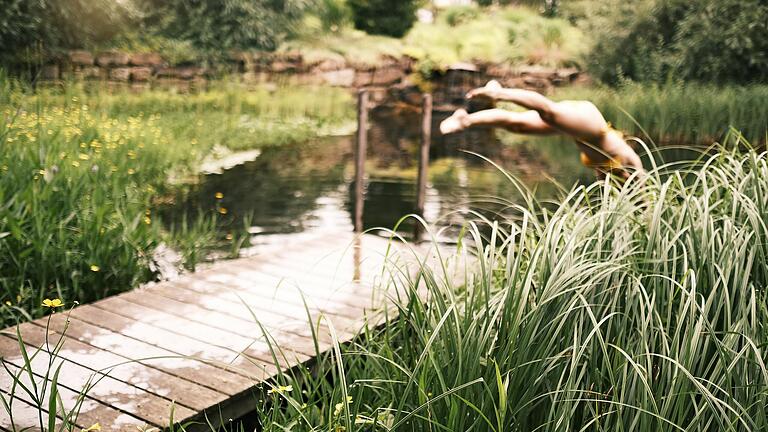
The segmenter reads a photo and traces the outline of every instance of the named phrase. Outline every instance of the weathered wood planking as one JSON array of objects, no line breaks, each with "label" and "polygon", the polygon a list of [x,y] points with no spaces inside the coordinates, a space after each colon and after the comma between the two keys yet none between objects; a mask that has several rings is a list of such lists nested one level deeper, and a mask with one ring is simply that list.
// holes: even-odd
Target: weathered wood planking
[{"label": "weathered wood planking", "polygon": [[[76,425],[84,428],[98,421],[106,431],[134,431],[143,426],[166,427],[173,408],[176,423],[199,419],[207,413],[212,421],[237,417],[253,410],[254,387],[277,373],[300,365],[332,347],[331,324],[342,342],[350,340],[368,319],[382,320],[375,311],[391,307],[391,293],[382,288],[391,275],[382,270],[391,250],[386,240],[368,234],[358,238],[342,233],[320,236],[303,236],[271,254],[221,262],[171,282],[159,283],[56,314],[18,327],[27,350],[33,351],[66,335],[62,351],[52,364],[62,367],[58,382],[63,403],[68,408],[75,404],[84,383],[91,378],[97,382],[84,400]],[[15,427],[38,427],[38,410],[33,399],[17,389],[12,410]],[[24,364],[14,327],[0,334],[0,353],[9,371],[15,375]],[[41,384],[51,357],[44,348],[32,362],[37,384]],[[7,371],[0,371],[0,393],[8,400],[13,381]],[[12,430],[10,414],[0,415],[0,429]],[[270,344],[278,346],[279,357],[275,360]],[[318,337],[317,345],[312,338],[313,328]]]}]

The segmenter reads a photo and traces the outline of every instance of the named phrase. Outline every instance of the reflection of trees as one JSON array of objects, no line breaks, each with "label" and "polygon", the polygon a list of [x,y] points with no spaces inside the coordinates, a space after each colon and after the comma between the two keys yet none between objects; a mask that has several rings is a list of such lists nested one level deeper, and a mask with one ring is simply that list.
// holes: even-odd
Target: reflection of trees
[{"label": "reflection of trees", "polygon": [[344,166],[350,155],[350,139],[335,139],[302,145],[267,148],[257,160],[228,170],[220,175],[210,175],[179,199],[180,204],[166,213],[166,222],[178,221],[185,215],[194,215],[201,211],[210,211],[216,207],[215,193],[223,192],[225,196],[220,204],[228,209],[228,218],[238,225],[244,217],[252,217],[251,224],[280,232],[293,232],[302,230],[301,224],[306,214],[315,209],[318,198],[338,188],[344,181]]}]

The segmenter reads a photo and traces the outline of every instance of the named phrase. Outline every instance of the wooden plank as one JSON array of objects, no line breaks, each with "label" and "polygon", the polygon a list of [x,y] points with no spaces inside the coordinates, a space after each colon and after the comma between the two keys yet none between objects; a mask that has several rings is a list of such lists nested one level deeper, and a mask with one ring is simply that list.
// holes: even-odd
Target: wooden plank
[{"label": "wooden plank", "polygon": [[100,348],[126,358],[161,370],[170,374],[221,392],[231,396],[238,394],[247,388],[242,377],[231,372],[226,371],[195,359],[185,358],[176,353],[82,321],[74,319],[67,326],[67,318],[60,314],[52,316],[50,323],[50,329],[60,334],[66,330],[66,335],[94,347]]},{"label": "wooden plank", "polygon": [[168,350],[185,357],[200,360],[224,370],[230,371],[240,375],[244,378],[256,381],[260,381],[269,378],[277,372],[277,368],[266,358],[246,356],[245,354],[211,345],[137,321],[128,319],[116,314],[98,308],[98,304],[81,306],[72,310],[71,317],[121,334]]},{"label": "wooden plank", "polygon": [[343,287],[319,290],[299,281],[281,278],[255,270],[241,270],[237,271],[223,272],[203,278],[190,281],[189,285],[207,282],[224,285],[233,289],[241,289],[296,303],[301,303],[302,297],[322,310],[330,305],[339,304],[359,308],[369,308],[378,306],[376,300],[383,297],[379,291],[366,284],[349,282],[350,290]]},{"label": "wooden plank", "polygon": [[[135,430],[136,426],[147,424],[161,427],[166,425],[172,405],[171,401],[153,395],[104,375],[95,376],[93,371],[84,368],[62,357],[53,357],[43,348],[31,361],[33,371],[45,371],[51,363],[53,370],[62,367],[58,379],[59,386],[70,390],[61,394],[66,406],[70,408],[74,405],[78,394],[82,392],[84,383],[90,382],[94,383],[85,398],[96,403],[86,404],[80,412],[86,417],[77,421],[84,423],[109,420],[113,427],[119,426],[118,430]],[[0,354],[4,361],[17,367],[23,367],[24,362],[20,352],[18,342],[7,334],[0,338]],[[196,414],[193,410],[177,405],[176,409],[182,417],[190,417]],[[28,352],[33,353],[39,347],[27,345]],[[43,372],[34,374],[39,378],[44,378]],[[6,373],[4,380],[11,380]],[[123,415],[123,413],[133,413],[133,415]],[[99,416],[105,418],[100,421]]]},{"label": "wooden plank", "polygon": [[[137,292],[128,292],[115,297],[121,300],[178,316],[183,317],[243,336],[264,336],[262,328],[254,321],[253,317],[243,318],[227,313],[206,309],[196,304],[186,303],[170,298],[160,296],[148,290]],[[287,326],[285,321],[280,324],[281,328],[268,325],[263,325],[270,336],[280,342],[290,343],[295,346],[291,341],[312,338],[312,327],[314,327],[320,343],[329,347],[332,341],[325,331],[325,327],[319,327],[316,322],[311,326],[308,321],[301,322],[296,321]],[[298,347],[296,351],[310,355],[311,351],[305,352]]]},{"label": "wooden plank", "polygon": [[[226,394],[207,388],[196,383],[181,379],[168,373],[125,358],[104,350],[90,346],[71,337],[67,337],[62,347],[61,356],[94,372],[103,372],[109,370],[109,376],[122,382],[170,400],[175,400],[178,404],[198,411],[225,400]],[[46,341],[46,335],[50,341],[58,341],[61,334],[47,335],[42,321],[38,321],[36,325],[32,323],[26,323],[19,326],[24,342],[34,346],[42,346]],[[15,339],[15,332],[7,331],[2,332]]]},{"label": "wooden plank", "polygon": [[[140,320],[144,323],[162,329],[206,343],[236,352],[242,352],[254,358],[266,357],[272,360],[269,356],[270,348],[265,342],[264,337],[244,337],[240,335],[201,324],[163,312],[154,310],[128,302],[119,298],[114,297],[98,303],[99,308],[119,315],[129,319]],[[309,356],[298,352],[291,362],[302,363],[309,360]]]},{"label": "wooden plank", "polygon": [[[0,429],[7,432],[12,431],[37,432],[41,432],[39,416],[42,412],[44,423],[47,418],[47,411],[39,409],[31,404],[23,400],[14,399],[12,408],[10,413],[5,409],[0,406]],[[0,391],[0,396],[10,403],[10,396],[7,392]],[[58,417],[55,425],[61,426],[62,422]]]},{"label": "wooden plank", "polygon": [[[259,299],[249,302],[247,307],[239,299],[231,300],[218,295],[211,295],[164,285],[156,285],[147,291],[169,298],[177,299],[182,302],[193,303],[205,308],[255,321],[252,312],[260,322],[273,326],[281,326],[278,328],[302,326],[308,325],[307,311],[298,307],[287,308],[283,305],[271,306],[264,303],[269,300]],[[333,320],[335,327],[340,334],[357,333],[361,323],[335,316]],[[323,314],[310,312],[314,323]]]},{"label": "wooden plank", "polygon": [[249,309],[276,311],[291,316],[306,316],[308,309],[310,313],[319,313],[331,317],[336,322],[346,324],[352,324],[356,322],[363,307],[354,307],[339,303],[332,303],[321,308],[308,300],[305,306],[297,291],[293,297],[257,291],[236,290],[229,286],[212,282],[189,281],[174,284],[174,288],[188,290],[217,297],[222,300],[232,301],[234,307]]},{"label": "wooden plank", "polygon": [[[110,430],[134,432],[149,425],[143,420],[135,416],[125,413],[92,398],[84,397],[80,403],[79,408],[70,420],[78,428],[85,428],[96,423],[109,426]],[[67,413],[71,411],[81,397],[80,393],[60,384],[57,389],[62,404]],[[45,418],[47,414],[47,405],[40,409],[23,390],[17,389],[15,397],[19,399],[22,404],[21,409],[33,408],[35,412],[41,411]],[[5,363],[9,370],[20,378],[25,385],[30,385],[27,371],[19,374],[20,368],[10,363]],[[4,370],[0,375],[0,385],[5,389],[11,389],[12,379]],[[43,399],[46,405],[50,395],[50,388],[48,388]],[[59,411],[58,421],[62,424],[61,415],[67,415]],[[38,385],[42,381],[42,377],[38,376]],[[13,406],[12,411],[16,411],[17,407]],[[17,430],[22,428],[17,424]],[[59,410],[63,407],[59,406]]]}]

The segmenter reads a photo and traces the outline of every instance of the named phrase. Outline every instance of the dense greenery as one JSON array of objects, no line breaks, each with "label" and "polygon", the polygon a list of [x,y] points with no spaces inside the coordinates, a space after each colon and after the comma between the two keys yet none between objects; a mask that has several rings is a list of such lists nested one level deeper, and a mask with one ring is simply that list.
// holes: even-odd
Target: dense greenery
[{"label": "dense greenery", "polygon": [[275,49],[289,32],[296,19],[305,11],[308,1],[304,0],[228,0],[223,2],[210,0],[140,0],[139,5],[145,16],[142,23],[152,32],[174,39],[188,41],[197,47],[206,51],[226,52],[231,49]]},{"label": "dense greenery", "polygon": [[[725,149],[704,161],[653,169],[641,187],[636,181],[618,187],[598,183],[570,190],[556,205],[537,202],[531,194],[523,204],[511,203],[507,216],[468,227],[457,255],[443,255],[446,267],[428,266],[415,274],[393,266],[388,283],[404,292],[398,319],[385,328],[365,329],[357,343],[320,357],[311,371],[300,369],[280,378],[270,398],[257,405],[264,430],[434,430],[547,431],[612,430],[758,431],[767,429],[768,370],[765,366],[768,322],[766,240],[768,159],[754,150],[741,154]],[[468,249],[471,273],[445,274],[443,269],[465,262],[464,248]]]},{"label": "dense greenery", "polygon": [[124,6],[124,2],[80,0],[57,1],[53,0],[0,0],[0,48],[0,61],[18,60],[25,56],[29,60],[40,53],[41,49],[47,50],[59,48],[80,47],[109,40],[122,30],[132,16],[130,9]]},{"label": "dense greenery", "polygon": [[398,37],[403,37],[413,25],[416,20],[416,10],[421,2],[418,0],[348,0],[348,4],[352,11],[355,27],[368,33]]},{"label": "dense greenery", "polygon": [[352,63],[376,63],[384,56],[401,56],[405,54],[418,60],[420,70],[439,70],[457,62],[470,60],[492,62],[507,62],[517,64],[537,64],[549,66],[580,65],[589,45],[589,39],[581,30],[565,20],[544,18],[534,10],[522,7],[511,7],[491,11],[472,6],[447,8],[438,14],[434,23],[416,23],[406,36],[400,39],[381,36],[374,36],[342,26],[333,32],[323,32],[319,23],[306,20],[301,33],[281,46],[282,51],[301,52],[307,61],[312,62],[328,59],[344,59]]},{"label": "dense greenery", "polygon": [[31,92],[21,85],[2,79],[0,90],[0,281],[0,326],[41,315],[41,299],[58,297],[88,302],[131,288],[154,277],[154,251],[162,242],[179,249],[189,269],[206,256],[205,251],[214,246],[236,249],[242,238],[234,234],[231,238],[215,237],[215,224],[222,224],[235,233],[242,229],[241,221],[232,220],[220,199],[197,220],[181,221],[175,226],[160,226],[157,209],[164,197],[171,195],[175,183],[196,172],[201,162],[239,150],[306,140],[351,117],[349,96],[342,91],[320,88],[255,89],[245,94],[236,84],[187,97],[158,90],[142,94],[89,92],[79,86]]},{"label": "dense greenery", "polygon": [[602,10],[596,8],[593,12],[604,17],[594,24],[597,40],[591,58],[592,69],[596,76],[610,83],[616,83],[623,79],[642,81],[692,80],[718,83],[733,82],[739,83],[764,82],[768,76],[768,4],[761,0],[643,0],[635,2],[615,1],[605,2]]}]

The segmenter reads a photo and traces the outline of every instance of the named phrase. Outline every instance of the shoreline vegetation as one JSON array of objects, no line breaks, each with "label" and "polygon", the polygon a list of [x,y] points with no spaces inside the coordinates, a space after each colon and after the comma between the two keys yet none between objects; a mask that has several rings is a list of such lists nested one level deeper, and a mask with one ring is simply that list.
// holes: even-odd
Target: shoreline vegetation
[{"label": "shoreline vegetation", "polygon": [[[768,386],[768,370],[765,366],[768,310],[764,288],[768,280],[766,237],[768,161],[764,152],[720,149],[717,153],[686,164],[674,164],[653,169],[641,188],[636,179],[618,188],[604,182],[573,188],[554,207],[538,202],[532,193],[524,204],[510,203],[509,212],[495,221],[484,221],[468,228],[460,243],[478,262],[462,282],[455,283],[435,268],[426,268],[412,280],[400,270],[399,288],[408,290],[397,320],[381,329],[364,329],[357,343],[318,360],[312,370],[276,381],[281,391],[257,407],[267,429],[332,430],[344,427],[421,430],[583,430],[593,426],[603,430],[694,430],[757,431],[768,427],[765,409]],[[749,144],[732,136],[729,145],[749,148]],[[490,224],[491,236],[484,236],[478,226]]]},{"label": "shoreline vegetation", "polygon": [[[768,306],[764,288],[768,280],[766,239],[768,155],[751,149],[743,151],[720,147],[716,154],[694,161],[658,166],[641,184],[636,177],[620,187],[606,182],[571,188],[553,208],[520,185],[527,195],[524,204],[513,204],[495,221],[486,220],[467,227],[455,254],[442,257],[448,262],[466,254],[474,258],[472,269],[459,282],[439,268],[424,267],[415,275],[391,265],[392,283],[403,293],[397,319],[380,328],[364,327],[355,343],[336,347],[316,358],[311,368],[294,368],[259,388],[253,406],[264,431],[303,430],[488,430],[492,431],[579,430],[594,426],[606,430],[689,430],[753,431],[768,428],[765,406],[768,389],[768,370],[765,366]],[[750,148],[749,144],[732,135],[726,143],[732,148]]]},{"label": "shoreline vegetation", "polygon": [[[240,151],[304,142],[348,123],[353,117],[349,93],[326,87],[260,88],[247,92],[226,84],[205,93],[181,96],[164,90],[139,94],[87,92],[78,84],[32,92],[19,82],[0,78],[0,245],[3,251],[0,257],[2,295],[0,299],[0,323],[2,327],[41,316],[43,299],[57,297],[86,303],[129,289],[153,279],[158,266],[156,252],[171,247],[181,254],[183,266],[191,270],[214,249],[229,249],[234,256],[248,238],[246,227],[231,219],[218,198],[215,208],[205,210],[196,220],[184,220],[170,226],[162,227],[157,210],[163,199],[198,173],[206,159],[225,159]],[[227,226],[230,233],[224,239],[216,226]]]}]

